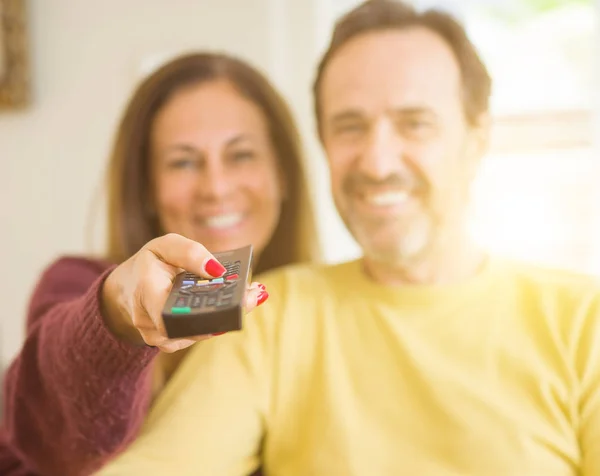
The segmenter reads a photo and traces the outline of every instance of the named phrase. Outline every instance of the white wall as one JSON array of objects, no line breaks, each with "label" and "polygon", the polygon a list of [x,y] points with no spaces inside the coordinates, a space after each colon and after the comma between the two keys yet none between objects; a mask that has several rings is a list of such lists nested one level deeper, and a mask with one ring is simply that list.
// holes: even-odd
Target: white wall
[{"label": "white wall", "polygon": [[0,315],[0,357],[5,365],[21,345],[26,303],[40,270],[61,253],[87,253],[86,228],[100,219],[100,225],[95,228],[97,249],[102,245],[102,209],[90,218],[93,198],[97,193],[116,121],[138,75],[141,62],[148,56],[193,48],[225,49],[246,58],[265,70],[271,69],[270,0],[105,0],[96,2],[68,0],[29,0],[34,93],[33,105],[22,112],[0,112],[0,262],[3,272],[0,289],[2,308]]},{"label": "white wall", "polygon": [[338,261],[355,256],[359,250],[338,217],[329,194],[327,166],[314,132],[311,90],[317,59],[328,41],[334,16],[359,0],[172,0],[105,0],[101,2],[79,2],[72,0],[29,0],[34,95],[33,104],[25,111],[0,113],[0,263],[4,272],[0,294],[3,310],[0,316],[0,370],[17,352],[22,342],[27,302],[41,270],[59,255],[85,253],[102,250],[104,239],[102,176],[115,126],[125,102],[143,71],[166,56],[193,49],[218,49],[238,54],[266,72],[290,102],[304,136],[318,222],[322,231],[322,243],[326,261]]}]

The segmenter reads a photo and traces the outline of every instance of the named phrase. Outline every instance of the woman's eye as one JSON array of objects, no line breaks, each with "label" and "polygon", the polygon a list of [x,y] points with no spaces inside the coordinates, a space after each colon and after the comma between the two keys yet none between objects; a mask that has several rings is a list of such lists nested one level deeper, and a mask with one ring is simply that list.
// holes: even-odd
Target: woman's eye
[{"label": "woman's eye", "polygon": [[195,168],[196,166],[196,161],[192,159],[187,159],[181,158],[183,159],[176,159],[169,161],[168,166],[169,168],[174,169],[182,169]]},{"label": "woman's eye", "polygon": [[235,162],[242,162],[252,160],[256,157],[255,152],[247,150],[249,151],[238,151],[231,154],[231,159]]}]

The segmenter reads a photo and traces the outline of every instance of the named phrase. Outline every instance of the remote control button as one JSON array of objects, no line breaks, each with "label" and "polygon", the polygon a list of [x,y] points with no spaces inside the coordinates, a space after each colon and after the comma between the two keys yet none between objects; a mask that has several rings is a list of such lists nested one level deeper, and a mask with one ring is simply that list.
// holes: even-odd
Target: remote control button
[{"label": "remote control button", "polygon": [[189,298],[180,296],[176,300],[174,307],[183,308],[188,306],[188,304]]},{"label": "remote control button", "polygon": [[191,307],[172,307],[170,311],[174,314],[187,314],[191,313]]},{"label": "remote control button", "polygon": [[237,274],[233,274],[225,277],[229,281],[237,280],[239,277],[239,275]]},{"label": "remote control button", "polygon": [[223,294],[219,297],[218,306],[226,306],[230,305],[231,302],[233,297],[233,294]]},{"label": "remote control button", "polygon": [[191,307],[195,308],[199,308],[203,307],[204,296],[200,295],[201,296],[195,296],[192,298]]},{"label": "remote control button", "polygon": [[190,291],[187,289],[180,288],[178,292],[180,295],[184,295],[188,296],[191,295]]},{"label": "remote control button", "polygon": [[236,286],[236,281],[227,281],[220,286],[220,290],[224,292],[230,290]]},{"label": "remote control button", "polygon": [[207,297],[206,302],[206,306],[213,306],[216,304],[217,300],[217,296],[216,294],[212,294],[208,296]]},{"label": "remote control button", "polygon": [[194,281],[188,280],[184,280],[182,283],[182,285],[186,286],[187,285],[193,285],[194,283]]},{"label": "remote control button", "polygon": [[198,285],[189,290],[194,294],[201,294],[206,293],[209,289],[210,288],[206,285],[202,285],[198,286]]}]

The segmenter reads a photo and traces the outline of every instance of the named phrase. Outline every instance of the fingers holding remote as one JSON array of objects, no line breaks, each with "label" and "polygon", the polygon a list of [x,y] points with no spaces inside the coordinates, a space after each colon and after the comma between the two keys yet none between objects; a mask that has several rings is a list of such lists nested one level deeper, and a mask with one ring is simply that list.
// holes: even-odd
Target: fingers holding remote
[{"label": "fingers holding remote", "polygon": [[[171,353],[185,348],[196,342],[225,334],[228,332],[222,332],[209,335],[196,336],[183,339],[170,339],[166,337],[166,332],[162,323],[159,328],[139,329],[146,343],[160,348],[164,352]],[[248,313],[265,302],[268,298],[268,293],[264,285],[254,281],[247,289],[244,299],[244,307]]]},{"label": "fingers holding remote", "polygon": [[143,249],[146,249],[155,255],[161,261],[177,268],[183,269],[208,279],[221,277],[226,271],[225,267],[201,244],[197,242],[176,234],[169,234],[155,239],[146,244]]},{"label": "fingers holding remote", "polygon": [[245,305],[244,306],[247,312],[250,312],[258,306],[262,304],[267,300],[269,295],[266,288],[263,284],[257,282],[253,282],[247,289],[244,301]]},{"label": "fingers holding remote", "polygon": [[145,344],[156,347],[165,352],[174,352],[187,347],[195,342],[211,337],[206,336],[172,339],[168,338],[161,314],[162,308],[170,292],[174,278],[182,268],[201,276],[208,278],[220,277],[225,273],[225,269],[203,245],[176,234],[169,234],[150,241],[137,253],[119,266],[107,277],[102,289],[100,303],[102,315],[108,328],[120,339],[133,344],[141,345]]}]

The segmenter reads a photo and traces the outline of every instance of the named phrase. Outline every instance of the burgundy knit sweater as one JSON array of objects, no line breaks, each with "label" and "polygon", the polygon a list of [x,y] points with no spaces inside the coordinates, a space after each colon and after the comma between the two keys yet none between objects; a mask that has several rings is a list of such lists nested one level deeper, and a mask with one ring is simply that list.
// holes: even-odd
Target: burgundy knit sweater
[{"label": "burgundy knit sweater", "polygon": [[4,382],[4,411],[0,439],[0,476],[70,476],[89,475],[133,440],[145,417],[151,398],[152,365],[158,349],[127,345],[117,340],[106,328],[99,310],[99,295],[102,283],[113,267],[105,262],[79,258],[63,258],[51,265],[42,276],[33,294],[27,318],[27,334],[23,348],[8,370]]}]

